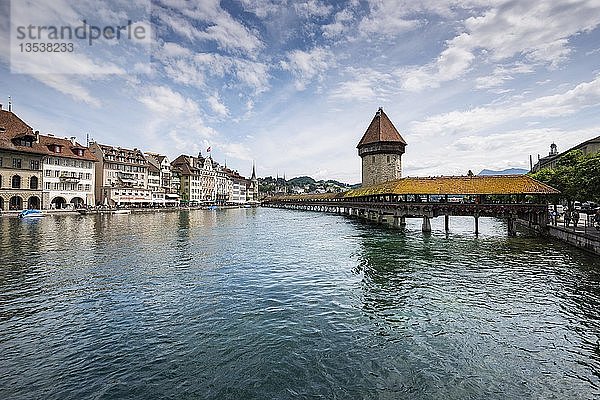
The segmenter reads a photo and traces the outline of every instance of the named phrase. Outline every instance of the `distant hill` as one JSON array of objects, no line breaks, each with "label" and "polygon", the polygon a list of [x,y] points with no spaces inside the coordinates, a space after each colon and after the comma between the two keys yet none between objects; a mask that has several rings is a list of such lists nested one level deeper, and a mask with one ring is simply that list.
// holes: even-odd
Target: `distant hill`
[{"label": "distant hill", "polygon": [[288,186],[289,185],[303,186],[306,185],[315,184],[316,182],[313,178],[306,176],[300,176],[302,177],[298,177],[292,178],[286,181]]},{"label": "distant hill", "polygon": [[526,174],[530,171],[524,169],[518,168],[511,168],[499,171],[498,171],[486,169],[482,170],[478,175],[479,176],[500,175],[521,175]]}]

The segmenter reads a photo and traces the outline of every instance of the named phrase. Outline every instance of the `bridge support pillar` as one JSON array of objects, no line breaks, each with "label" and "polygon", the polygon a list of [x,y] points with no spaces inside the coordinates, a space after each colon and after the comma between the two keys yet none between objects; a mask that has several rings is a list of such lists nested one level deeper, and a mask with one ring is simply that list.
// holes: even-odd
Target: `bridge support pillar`
[{"label": "bridge support pillar", "polygon": [[508,236],[511,237],[515,237],[516,235],[516,231],[515,222],[513,217],[509,217],[508,220]]},{"label": "bridge support pillar", "polygon": [[447,213],[444,217],[445,231],[448,232],[449,232],[449,216]]},{"label": "bridge support pillar", "polygon": [[422,232],[427,233],[431,232],[431,222],[430,217],[426,216],[423,216],[422,231]]},{"label": "bridge support pillar", "polygon": [[392,227],[396,229],[402,229],[406,227],[405,217],[395,216],[393,216],[393,222]]},{"label": "bridge support pillar", "polygon": [[475,234],[478,235],[479,233],[479,216],[475,216]]}]

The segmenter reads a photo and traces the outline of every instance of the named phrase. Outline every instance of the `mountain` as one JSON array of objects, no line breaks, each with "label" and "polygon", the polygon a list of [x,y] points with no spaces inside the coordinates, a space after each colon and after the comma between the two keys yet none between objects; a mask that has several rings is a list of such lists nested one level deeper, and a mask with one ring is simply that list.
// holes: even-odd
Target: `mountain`
[{"label": "mountain", "polygon": [[500,175],[523,175],[528,173],[529,171],[525,169],[517,168],[511,168],[499,171],[498,171],[486,169],[482,170],[478,175],[479,176]]}]

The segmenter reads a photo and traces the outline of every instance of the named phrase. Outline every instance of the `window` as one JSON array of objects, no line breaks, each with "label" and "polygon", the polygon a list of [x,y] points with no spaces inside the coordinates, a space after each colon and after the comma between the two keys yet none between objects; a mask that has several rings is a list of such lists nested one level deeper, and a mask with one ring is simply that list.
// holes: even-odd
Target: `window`
[{"label": "window", "polygon": [[375,156],[372,156],[372,162],[374,165],[375,161]]},{"label": "window", "polygon": [[86,184],[85,187],[85,191],[89,191],[91,187],[90,184]]},{"label": "window", "polygon": [[3,179],[2,175],[0,175],[0,189],[2,187]]},{"label": "window", "polygon": [[17,189],[21,188],[21,177],[18,175],[14,175],[12,178],[12,187],[13,189]]},{"label": "window", "polygon": [[31,160],[30,163],[30,169],[33,170],[39,170],[40,168],[40,162],[37,160]]},{"label": "window", "polygon": [[45,188],[46,190],[50,190],[51,188],[51,184],[50,182],[46,182],[45,184]]},{"label": "window", "polygon": [[32,142],[33,141],[29,140],[22,138],[21,138],[16,140],[16,145],[20,146],[31,147],[32,147]]},{"label": "window", "polygon": [[21,159],[17,158],[13,158],[12,163],[13,161],[13,168],[15,168],[20,169],[22,165]]},{"label": "window", "polygon": [[52,176],[51,175],[51,172],[53,171],[50,170],[46,170],[45,172],[45,176],[48,177]]},{"label": "window", "polygon": [[390,161],[390,157],[388,154],[387,159],[387,163],[391,162]]},{"label": "window", "polygon": [[3,163],[3,159],[4,158],[0,157],[0,167],[2,167]]},{"label": "window", "polygon": [[59,170],[55,170],[54,173],[54,177],[58,177],[57,178],[60,176],[60,172]]},{"label": "window", "polygon": [[37,190],[38,188],[38,178],[34,176],[30,178],[30,189]]},{"label": "window", "polygon": [[56,165],[60,165],[60,160],[61,159],[57,158],[55,159],[54,160],[54,164]]},{"label": "window", "polygon": [[91,178],[91,174],[90,173],[86,173],[85,175],[85,179],[88,180],[92,179]]}]

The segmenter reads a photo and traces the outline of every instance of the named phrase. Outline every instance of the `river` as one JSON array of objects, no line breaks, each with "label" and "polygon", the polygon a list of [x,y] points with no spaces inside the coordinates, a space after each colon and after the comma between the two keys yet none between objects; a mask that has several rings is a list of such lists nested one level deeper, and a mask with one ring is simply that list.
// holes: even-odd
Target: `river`
[{"label": "river", "polygon": [[450,218],[451,233],[443,233],[443,220],[434,220],[432,234],[422,234],[418,220],[410,220],[405,231],[395,231],[338,215],[260,208],[122,215],[50,216],[36,222],[0,217],[0,398],[5,399],[462,399],[591,399],[600,397],[600,259],[557,242],[525,237],[508,238],[502,220],[480,219],[480,235],[474,236],[472,218]]}]

